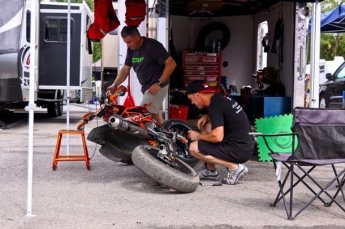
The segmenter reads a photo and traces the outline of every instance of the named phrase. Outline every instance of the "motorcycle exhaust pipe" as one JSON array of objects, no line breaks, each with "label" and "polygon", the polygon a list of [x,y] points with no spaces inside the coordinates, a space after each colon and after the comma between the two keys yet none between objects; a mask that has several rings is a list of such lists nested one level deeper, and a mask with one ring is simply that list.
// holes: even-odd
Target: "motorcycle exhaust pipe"
[{"label": "motorcycle exhaust pipe", "polygon": [[145,139],[148,138],[148,134],[147,130],[141,128],[141,127],[127,121],[122,118],[123,117],[117,116],[111,116],[109,119],[108,124],[110,127],[116,129],[124,131],[135,136],[136,136],[141,139]]}]

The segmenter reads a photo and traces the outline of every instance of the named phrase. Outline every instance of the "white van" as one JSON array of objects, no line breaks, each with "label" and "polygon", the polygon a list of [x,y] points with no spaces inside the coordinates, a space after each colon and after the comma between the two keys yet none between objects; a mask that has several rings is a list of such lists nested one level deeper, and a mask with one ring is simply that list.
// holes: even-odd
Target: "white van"
[{"label": "white van", "polygon": [[[327,61],[323,59],[320,59],[319,66],[320,71],[319,76],[319,83],[320,85],[325,83],[328,79],[326,78],[326,74],[329,73],[334,74],[334,73],[337,69],[344,61],[344,57],[340,56],[335,56],[333,61]],[[309,64],[307,65],[306,66],[306,74],[310,74],[310,64]]]}]

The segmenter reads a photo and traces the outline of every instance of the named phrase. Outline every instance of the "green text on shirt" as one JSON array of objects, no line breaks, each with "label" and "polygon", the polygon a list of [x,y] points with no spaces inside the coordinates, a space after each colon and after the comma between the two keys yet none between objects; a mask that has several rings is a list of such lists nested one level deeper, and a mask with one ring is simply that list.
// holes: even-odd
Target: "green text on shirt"
[{"label": "green text on shirt", "polygon": [[144,59],[144,57],[140,57],[138,58],[132,58],[132,62],[135,63],[141,63]]}]

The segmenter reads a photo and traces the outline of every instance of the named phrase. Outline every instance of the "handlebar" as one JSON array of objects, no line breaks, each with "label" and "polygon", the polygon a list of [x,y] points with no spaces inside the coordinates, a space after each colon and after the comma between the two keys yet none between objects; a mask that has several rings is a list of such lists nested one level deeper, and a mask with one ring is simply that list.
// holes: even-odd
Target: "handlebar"
[{"label": "handlebar", "polygon": [[112,95],[109,89],[106,93],[106,96],[109,96],[109,98],[112,102],[117,103],[117,101],[116,101],[118,96],[124,96],[127,90],[127,88],[125,86],[121,85],[115,90],[115,91]]},{"label": "handlebar", "polygon": [[83,130],[85,125],[86,124],[90,121],[92,121],[96,115],[96,113],[94,112],[90,112],[86,114],[82,117],[82,121],[78,124],[77,129],[79,130]]}]

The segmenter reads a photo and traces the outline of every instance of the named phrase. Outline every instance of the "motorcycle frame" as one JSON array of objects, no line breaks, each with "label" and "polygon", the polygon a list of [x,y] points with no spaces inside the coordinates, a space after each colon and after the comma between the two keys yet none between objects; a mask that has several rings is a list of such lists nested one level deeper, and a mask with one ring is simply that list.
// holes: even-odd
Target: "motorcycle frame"
[{"label": "motorcycle frame", "polygon": [[[112,95],[107,91],[105,102],[101,106],[96,112],[90,112],[84,115],[81,122],[76,129],[80,130],[84,129],[85,124],[93,120],[96,116],[103,119],[104,122],[109,122],[109,118],[114,115],[117,115],[123,118],[123,120],[139,126],[143,129],[148,131],[149,138],[146,139],[149,144],[156,147],[160,148],[160,155],[164,155],[173,160],[175,159],[175,150],[173,146],[177,139],[184,143],[188,143],[188,140],[182,136],[178,136],[176,132],[171,132],[158,125],[151,115],[147,109],[152,103],[150,103],[140,106],[126,107],[128,106],[117,104],[117,96],[123,96],[126,92],[126,86],[120,85]],[[146,123],[153,123],[153,128],[148,128]],[[164,160],[163,156],[160,158]],[[155,130],[159,129],[159,131]]]}]

